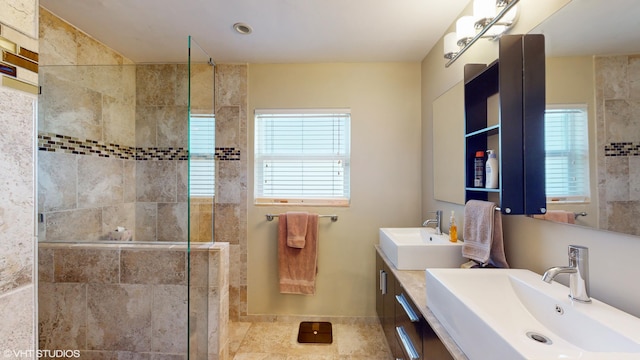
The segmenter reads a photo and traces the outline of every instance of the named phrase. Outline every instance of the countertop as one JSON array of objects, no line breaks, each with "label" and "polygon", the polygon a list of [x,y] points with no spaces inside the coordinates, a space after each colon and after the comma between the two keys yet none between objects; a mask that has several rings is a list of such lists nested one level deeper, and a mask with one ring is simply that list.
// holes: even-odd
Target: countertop
[{"label": "countertop", "polygon": [[395,276],[401,284],[433,330],[438,336],[453,358],[457,360],[468,360],[467,356],[461,350],[447,331],[427,306],[426,293],[426,275],[424,270],[398,270],[390,261],[382,251],[378,245],[375,246],[377,252],[389,267]]}]

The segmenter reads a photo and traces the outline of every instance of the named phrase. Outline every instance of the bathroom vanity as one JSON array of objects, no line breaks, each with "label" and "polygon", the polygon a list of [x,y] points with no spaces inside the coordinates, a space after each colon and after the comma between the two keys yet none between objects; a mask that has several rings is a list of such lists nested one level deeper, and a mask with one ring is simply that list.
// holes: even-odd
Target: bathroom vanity
[{"label": "bathroom vanity", "polygon": [[[467,358],[426,305],[425,270],[398,270],[387,257],[379,246],[376,246],[376,269],[378,281],[376,296],[376,310],[382,326],[394,359],[412,360],[419,359],[429,360],[450,359],[463,360]],[[416,351],[412,355],[411,347]]]},{"label": "bathroom vanity", "polygon": [[[621,359],[640,359],[640,319],[589,296],[580,281],[572,280],[570,287],[551,281],[560,272],[574,274],[587,273],[587,248],[573,245],[569,247],[570,266],[552,267],[543,276],[527,269],[465,269],[449,267],[429,267],[425,270],[398,270],[384,252],[382,247],[377,247],[376,264],[380,281],[376,303],[376,308],[394,359]],[[569,271],[572,266],[576,272]]]}]

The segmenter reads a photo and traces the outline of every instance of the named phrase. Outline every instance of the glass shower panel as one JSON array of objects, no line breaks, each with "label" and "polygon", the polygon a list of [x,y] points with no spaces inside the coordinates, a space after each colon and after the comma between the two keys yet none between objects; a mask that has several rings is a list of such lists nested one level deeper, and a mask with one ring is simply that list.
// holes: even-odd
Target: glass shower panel
[{"label": "glass shower panel", "polygon": [[[188,222],[188,146],[187,95],[188,63],[177,64],[73,65],[44,65],[40,67],[39,82],[42,87],[38,102],[38,237],[38,306],[39,350],[79,349],[81,358],[96,356],[106,357],[185,358],[191,339],[188,335]],[[199,274],[206,274],[207,251],[195,256],[200,267]],[[201,290],[197,305],[206,311],[207,293]],[[198,316],[203,322],[198,329],[207,328],[206,317]],[[197,284],[203,284],[207,275],[198,277]]]},{"label": "glass shower panel", "polygon": [[210,299],[209,267],[212,261],[212,254],[206,249],[214,241],[213,226],[214,214],[215,154],[214,75],[215,66],[210,56],[189,36],[188,41],[189,50],[188,69],[188,204],[188,279],[188,359],[210,358],[211,353],[215,353],[215,347],[210,345],[209,339],[211,330],[216,324],[210,324]]},{"label": "glass shower panel", "polygon": [[188,88],[189,140],[189,184],[188,188],[189,206],[189,242],[213,242],[214,238],[213,234],[215,173],[215,126],[214,103],[214,83],[215,65],[211,57],[197,44],[195,40],[189,37],[189,84]]}]

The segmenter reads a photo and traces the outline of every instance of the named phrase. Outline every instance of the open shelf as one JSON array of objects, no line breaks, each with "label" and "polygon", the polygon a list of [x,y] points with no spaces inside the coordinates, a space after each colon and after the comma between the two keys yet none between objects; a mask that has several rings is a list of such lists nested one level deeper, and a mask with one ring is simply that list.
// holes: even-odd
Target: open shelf
[{"label": "open shelf", "polygon": [[[466,201],[471,199],[496,201],[504,214],[540,214],[546,212],[544,168],[544,137],[545,79],[544,35],[503,35],[499,41],[499,59],[489,64],[466,64],[464,69],[465,79],[465,184]],[[496,135],[499,166],[499,189],[489,189],[481,187],[474,187],[474,161],[476,151],[485,151],[496,146]]]}]

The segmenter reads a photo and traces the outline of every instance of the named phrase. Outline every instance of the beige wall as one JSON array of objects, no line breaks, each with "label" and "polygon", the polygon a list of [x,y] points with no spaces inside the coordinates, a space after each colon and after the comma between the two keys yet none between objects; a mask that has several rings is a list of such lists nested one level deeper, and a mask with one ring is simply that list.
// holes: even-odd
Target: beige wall
[{"label": "beige wall", "polygon": [[[541,273],[548,267],[567,264],[567,245],[572,244],[584,245],[590,248],[590,271],[592,296],[639,317],[640,307],[637,300],[640,295],[640,283],[636,280],[640,275],[635,259],[640,252],[640,239],[636,237],[589,229],[576,226],[564,225],[528,218],[524,216],[503,216],[504,231],[507,259],[512,267],[525,268]],[[475,45],[479,47],[468,54],[463,55],[452,67],[445,69],[442,54],[442,41],[440,41],[422,61],[422,121],[423,153],[422,175],[423,211],[436,208],[462,213],[463,207],[434,200],[432,178],[432,150],[430,146],[432,131],[431,104],[435,98],[463,78],[462,64],[475,62],[486,63],[493,61],[496,55],[495,46],[485,41]],[[540,2],[533,0],[521,0],[521,18],[511,33],[525,33],[569,1]],[[560,281],[566,282],[566,277]]]},{"label": "beige wall", "polygon": [[249,108],[249,164],[253,164],[253,112],[255,108],[352,108],[351,138],[351,205],[346,208],[312,208],[307,210],[325,214],[338,214],[339,220],[333,224],[329,219],[320,219],[317,291],[316,296],[282,295],[278,292],[276,235],[278,221],[267,222],[264,214],[285,212],[289,207],[253,206],[253,168],[249,168],[248,265],[248,313],[255,315],[310,315],[356,317],[375,317],[375,291],[376,279],[374,259],[374,245],[378,243],[378,228],[419,226],[421,221],[420,212],[420,63],[359,63],[355,64],[320,64],[250,65],[248,78]]}]

